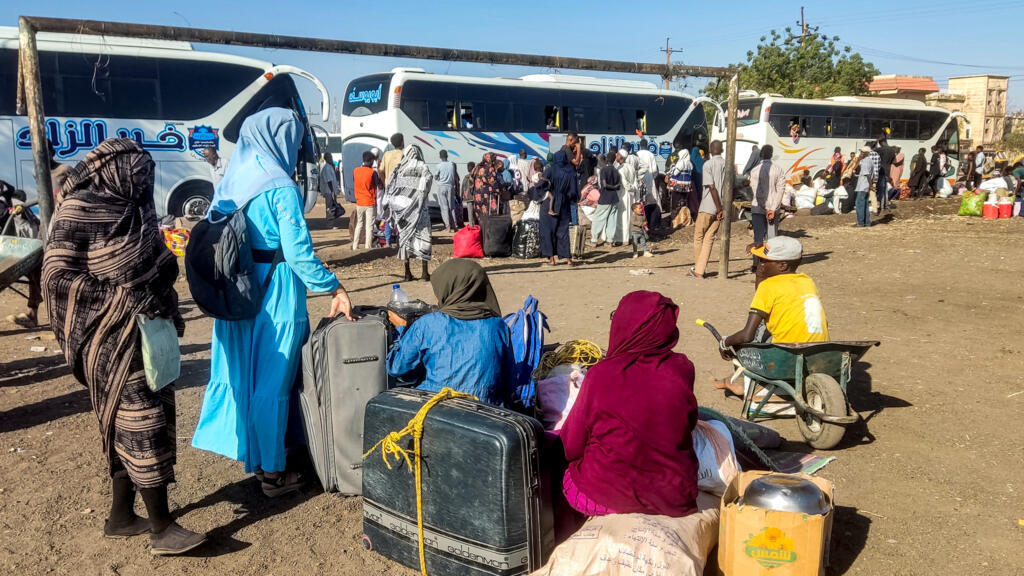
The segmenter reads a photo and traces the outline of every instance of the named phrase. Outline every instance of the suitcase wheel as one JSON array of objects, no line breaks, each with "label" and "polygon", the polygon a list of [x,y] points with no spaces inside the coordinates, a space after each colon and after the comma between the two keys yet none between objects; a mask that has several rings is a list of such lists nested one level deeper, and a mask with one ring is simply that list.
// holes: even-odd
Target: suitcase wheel
[{"label": "suitcase wheel", "polygon": [[361,540],[361,543],[364,549],[368,551],[372,551],[373,549],[371,540],[366,536],[364,535]]}]

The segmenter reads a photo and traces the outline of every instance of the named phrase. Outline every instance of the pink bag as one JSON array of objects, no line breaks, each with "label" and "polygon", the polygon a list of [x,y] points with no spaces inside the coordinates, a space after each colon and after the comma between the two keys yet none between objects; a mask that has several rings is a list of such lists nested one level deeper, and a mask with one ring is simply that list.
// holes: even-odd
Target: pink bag
[{"label": "pink bag", "polygon": [[483,258],[484,256],[482,241],[482,234],[480,226],[466,226],[454,234],[453,239],[453,256],[456,258]]}]

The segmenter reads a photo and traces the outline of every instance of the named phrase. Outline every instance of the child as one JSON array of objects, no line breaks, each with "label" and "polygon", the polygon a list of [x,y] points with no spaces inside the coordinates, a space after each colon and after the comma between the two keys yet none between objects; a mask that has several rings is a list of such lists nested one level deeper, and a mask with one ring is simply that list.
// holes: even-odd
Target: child
[{"label": "child", "polygon": [[632,205],[631,224],[631,243],[633,247],[633,258],[638,258],[638,253],[641,249],[645,257],[651,257],[654,255],[647,249],[647,235],[648,227],[643,203],[636,203]]},{"label": "child", "polygon": [[374,213],[377,199],[377,192],[383,187],[377,172],[372,166],[375,160],[375,155],[367,149],[362,156],[363,165],[353,170],[353,184],[357,207],[356,212],[352,217],[356,222],[352,235],[352,251],[357,250],[360,238],[365,234],[365,248],[370,250],[373,237],[372,229],[375,217]]}]

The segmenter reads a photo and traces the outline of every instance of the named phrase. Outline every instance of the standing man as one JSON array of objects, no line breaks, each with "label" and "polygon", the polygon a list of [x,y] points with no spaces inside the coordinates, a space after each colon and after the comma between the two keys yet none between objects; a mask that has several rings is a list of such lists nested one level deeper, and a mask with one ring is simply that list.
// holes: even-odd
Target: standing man
[{"label": "standing man", "polygon": [[660,208],[661,202],[655,184],[655,178],[659,170],[657,159],[653,153],[649,150],[649,144],[647,139],[640,139],[639,148],[636,152],[637,157],[640,162],[640,169],[638,172],[638,178],[642,181],[646,194],[645,204],[656,204]]},{"label": "standing man", "polygon": [[352,234],[352,251],[357,250],[359,241],[365,237],[365,248],[370,249],[372,245],[373,234],[372,230],[375,219],[375,212],[378,194],[383,191],[383,185],[380,180],[377,171],[372,168],[375,157],[372,151],[364,151],[362,157],[363,165],[353,170],[353,192],[355,196],[356,207],[355,212],[349,219],[355,221],[354,230]]},{"label": "standing man", "polygon": [[981,145],[976,146],[975,162],[974,187],[977,188],[983,179],[985,170],[986,156]]},{"label": "standing man", "polygon": [[328,219],[332,219],[340,217],[343,213],[337,199],[338,186],[334,168],[333,159],[330,152],[326,152],[323,156],[324,162],[320,170],[319,179],[319,192],[325,199],[326,214]]},{"label": "standing man", "polygon": [[695,266],[689,269],[690,275],[699,279],[703,279],[721,221],[725,215],[721,200],[721,196],[727,174],[725,161],[722,155],[722,142],[714,139],[710,144],[711,159],[704,164],[703,193],[698,210],[694,234],[694,250]]},{"label": "standing man", "polygon": [[444,224],[451,232],[456,232],[461,223],[456,208],[459,204],[455,196],[459,182],[459,178],[456,165],[448,160],[448,153],[445,149],[439,152],[440,161],[435,170],[434,192],[436,197]]},{"label": "standing man", "polygon": [[857,175],[856,194],[856,200],[857,226],[864,227],[871,227],[869,204],[869,193],[876,187],[878,170],[876,165],[877,159],[871,156],[872,148],[864,145],[861,150]]},{"label": "standing man", "polygon": [[211,180],[215,190],[223,178],[226,171],[226,163],[219,155],[216,149],[212,147],[202,148],[202,154],[206,162],[210,165]]},{"label": "standing man", "polygon": [[[751,172],[751,187],[754,193],[751,209],[752,223],[754,234],[754,245],[759,246],[763,245],[766,240],[776,236],[776,217],[785,193],[786,180],[784,170],[772,161],[773,151],[772,145],[766,145],[760,148],[761,161]],[[759,261],[755,254],[751,272],[756,272]]]},{"label": "standing man", "polygon": [[877,205],[877,213],[881,213],[883,209],[887,208],[888,202],[888,188],[891,170],[896,154],[896,150],[887,144],[887,136],[883,132],[876,143],[875,150],[878,156],[877,160],[878,162],[876,178],[876,191],[875,198]]},{"label": "standing man", "polygon": [[386,187],[394,171],[401,161],[404,151],[404,136],[400,133],[396,133],[391,136],[390,142],[394,149],[385,152],[380,160],[380,170],[379,177]]}]

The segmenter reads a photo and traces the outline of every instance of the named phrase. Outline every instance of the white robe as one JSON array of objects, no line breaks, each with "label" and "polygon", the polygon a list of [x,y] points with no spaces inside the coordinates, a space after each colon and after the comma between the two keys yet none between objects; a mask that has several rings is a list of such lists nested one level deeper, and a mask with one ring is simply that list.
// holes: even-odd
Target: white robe
[{"label": "white robe", "polygon": [[620,220],[619,225],[612,241],[625,243],[629,241],[630,229],[631,225],[630,218],[633,203],[637,196],[638,191],[636,171],[630,162],[615,165],[619,172],[622,183],[622,187],[619,198]]}]

